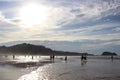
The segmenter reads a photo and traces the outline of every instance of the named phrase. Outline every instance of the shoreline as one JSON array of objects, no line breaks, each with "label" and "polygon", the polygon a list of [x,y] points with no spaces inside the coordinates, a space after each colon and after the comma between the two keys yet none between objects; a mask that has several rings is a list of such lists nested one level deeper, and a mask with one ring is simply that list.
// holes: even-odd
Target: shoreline
[{"label": "shoreline", "polygon": [[37,66],[40,67],[38,66],[43,66],[47,64],[53,63],[53,62],[47,59],[45,60],[29,60],[27,61],[23,60],[25,61],[17,60],[9,60],[1,62],[0,61],[0,66],[4,66],[8,65],[16,67],[21,68],[33,67]]}]

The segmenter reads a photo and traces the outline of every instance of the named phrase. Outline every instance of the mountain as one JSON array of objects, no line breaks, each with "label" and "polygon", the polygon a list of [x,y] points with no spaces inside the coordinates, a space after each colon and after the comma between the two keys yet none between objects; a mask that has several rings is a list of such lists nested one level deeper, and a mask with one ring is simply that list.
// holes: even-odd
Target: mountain
[{"label": "mountain", "polygon": [[19,54],[32,55],[49,55],[53,54],[58,55],[82,55],[80,53],[74,52],[69,52],[59,51],[55,51],[49,48],[45,48],[47,47],[40,45],[36,45],[25,43],[21,43],[23,44],[19,44],[7,47],[5,46],[0,46],[0,53],[9,54]]},{"label": "mountain", "polygon": [[19,44],[7,47],[5,46],[1,46],[0,48],[0,52],[3,53],[11,53],[24,54],[47,54],[52,52],[53,51],[49,48],[45,48],[47,47],[39,45],[35,45],[24,43],[20,44]]},{"label": "mountain", "polygon": [[108,52],[103,52],[102,55],[118,55],[116,53]]},{"label": "mountain", "polygon": [[102,52],[107,51],[118,53],[119,56],[120,54],[120,45],[118,44],[111,45],[111,44],[104,45],[105,42],[106,44],[106,41],[92,40],[86,40],[76,41],[78,40],[74,41],[58,41],[52,40],[54,41],[44,40],[18,40],[20,41],[16,41],[4,42],[5,43],[1,42],[0,45],[1,46],[11,46],[24,43],[36,45],[42,45],[47,47],[48,48],[52,49],[52,50],[68,52],[76,52],[80,53],[80,52],[82,53],[89,52],[89,54],[101,55]]}]

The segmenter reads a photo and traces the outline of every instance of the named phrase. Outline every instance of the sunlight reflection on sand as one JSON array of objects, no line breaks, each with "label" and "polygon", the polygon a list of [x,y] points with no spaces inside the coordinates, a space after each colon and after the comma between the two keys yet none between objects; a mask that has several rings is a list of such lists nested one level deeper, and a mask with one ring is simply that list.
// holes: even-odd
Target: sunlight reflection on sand
[{"label": "sunlight reflection on sand", "polygon": [[48,78],[47,78],[45,73],[43,72],[45,71],[42,71],[44,68],[43,69],[39,68],[35,71],[33,71],[29,74],[24,75],[17,80],[48,80]]}]

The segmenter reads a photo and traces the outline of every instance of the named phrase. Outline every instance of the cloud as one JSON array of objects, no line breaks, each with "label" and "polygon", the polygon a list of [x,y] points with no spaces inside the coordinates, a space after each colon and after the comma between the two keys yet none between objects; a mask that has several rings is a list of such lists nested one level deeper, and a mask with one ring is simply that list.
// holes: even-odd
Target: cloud
[{"label": "cloud", "polygon": [[20,30],[20,28],[18,27],[16,23],[15,24],[12,20],[5,18],[5,17],[0,10],[0,36],[1,34],[0,39],[2,41],[9,41],[10,37],[8,36],[13,36],[11,34]]},{"label": "cloud", "polygon": [[120,26],[117,27],[112,30],[119,31],[120,31]]},{"label": "cloud", "polygon": [[[113,2],[109,0],[110,1],[104,1],[94,0],[90,1],[76,0],[76,2],[73,2],[59,1],[56,3],[61,4],[58,6],[64,10],[63,11],[66,11],[67,9],[67,13],[69,14],[61,14],[66,16],[67,15],[71,16],[70,17],[70,20],[69,17],[61,17],[61,19],[57,21],[59,25],[59,27],[58,28],[62,30],[63,28],[63,30],[76,29],[80,27],[91,26],[92,26],[100,24],[115,22],[119,22],[119,10],[120,12],[119,8],[120,10],[119,6],[120,2],[116,0],[116,1]],[[66,3],[70,5],[65,6],[65,7],[61,7],[61,5],[64,6],[62,4],[62,3]],[[66,8],[65,10],[63,9],[65,8]],[[64,21],[61,21],[62,20]]]},{"label": "cloud", "polygon": [[1,10],[0,12],[0,20],[4,19],[4,15],[3,17]]},{"label": "cloud", "polygon": [[[42,0],[38,1],[37,2],[41,5],[42,5],[48,10],[47,15],[48,13],[47,18],[48,18],[44,23],[37,25],[32,26],[34,27],[25,28],[23,24],[22,24],[17,12],[21,7],[22,2],[27,3],[27,2],[22,1],[19,3],[18,4],[16,0],[14,3],[14,1],[9,3],[9,1],[6,3],[5,1],[3,6],[0,5],[0,39],[3,41],[23,40],[39,40],[64,41],[68,41],[73,42],[74,46],[72,48],[68,43],[56,45],[57,48],[59,45],[59,49],[64,49],[68,50],[79,51],[79,47],[80,48],[85,51],[97,50],[100,49],[110,46],[109,49],[113,46],[119,45],[120,40],[119,35],[120,37],[120,25],[120,0],[85,0],[87,1],[81,0],[68,0],[70,1],[62,0],[53,0],[55,1],[48,0],[40,1]],[[77,46],[77,47],[75,50],[74,47]]]},{"label": "cloud", "polygon": [[[61,34],[62,36],[64,36],[64,37],[67,36],[68,37],[68,39],[66,38],[64,38],[68,40],[69,39],[70,41],[71,39],[69,39],[69,37],[72,37],[72,40],[78,39],[77,40],[81,40],[81,39],[90,39],[90,40],[96,40],[96,39],[104,40],[104,39],[112,39],[112,38],[115,39],[116,38],[118,39],[119,37],[116,37],[120,35],[120,33],[119,32],[114,31],[113,29],[115,29],[116,27],[120,25],[119,23],[105,23],[105,24],[98,24],[98,25],[94,25],[94,26],[84,26],[84,27],[76,28],[76,29],[68,29],[68,30],[65,29],[65,30],[57,30],[54,33]],[[115,35],[116,34],[116,36],[109,36],[109,34],[114,34]],[[68,36],[69,35],[69,36]]]}]

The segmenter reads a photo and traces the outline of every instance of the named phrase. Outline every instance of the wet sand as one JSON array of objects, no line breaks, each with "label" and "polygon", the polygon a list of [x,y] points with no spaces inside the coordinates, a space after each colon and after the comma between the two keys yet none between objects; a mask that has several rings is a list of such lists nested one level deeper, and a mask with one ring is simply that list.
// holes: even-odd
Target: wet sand
[{"label": "wet sand", "polygon": [[120,60],[114,60],[113,62],[110,60],[100,59],[102,60],[95,59],[91,59],[85,63],[83,64],[79,61],[81,60],[75,59],[71,59],[66,62],[54,63],[55,64],[46,65],[42,67],[40,67],[34,71],[33,71],[28,74],[22,76],[17,80],[120,80]]},{"label": "wet sand", "polygon": [[22,76],[17,80],[120,80],[120,60],[118,59],[117,59],[113,61],[112,61],[109,59],[88,59],[88,61],[82,63],[79,58],[75,59],[77,58],[68,58],[68,61],[67,62],[63,61],[58,63],[51,64],[40,67],[34,71],[33,71],[28,74]]},{"label": "wet sand", "polygon": [[4,62],[0,62],[0,80],[119,80],[120,78],[120,59],[118,59],[119,57],[112,61],[108,58],[110,57],[104,57],[100,58],[99,56],[95,57],[91,56],[92,57],[88,57],[88,61],[84,62],[85,61],[81,62],[80,57],[68,57],[67,61],[64,61],[64,56],[62,57],[57,57],[54,62],[54,63],[49,60],[49,57],[43,58],[38,60],[38,58],[37,58],[33,60],[27,60],[29,61],[23,60],[8,60]]},{"label": "wet sand", "polygon": [[16,80],[21,76],[29,73],[35,70],[39,67],[50,64],[51,63],[53,63],[49,60],[50,59],[45,57],[41,58],[36,58],[36,57],[32,60],[31,58],[25,59],[23,58],[22,60],[17,57],[14,59],[10,56],[7,57],[7,58],[3,56],[3,57],[0,58],[1,59],[0,62],[0,80]]}]

